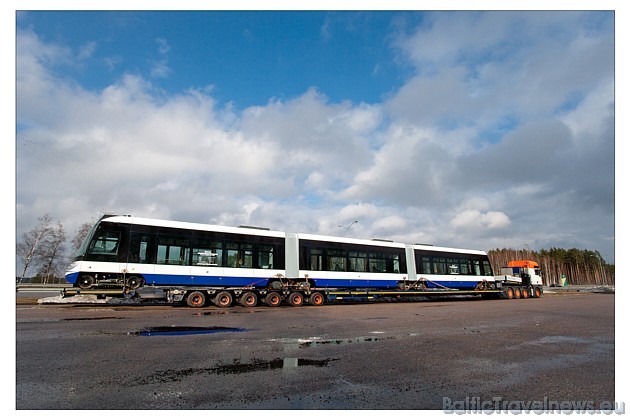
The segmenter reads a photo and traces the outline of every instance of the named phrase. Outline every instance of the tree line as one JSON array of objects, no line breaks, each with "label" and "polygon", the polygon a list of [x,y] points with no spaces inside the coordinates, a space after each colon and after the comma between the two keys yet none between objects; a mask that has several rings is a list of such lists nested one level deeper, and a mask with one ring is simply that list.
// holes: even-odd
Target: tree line
[{"label": "tree line", "polygon": [[606,262],[599,252],[586,249],[582,250],[574,248],[568,249],[556,248],[542,249],[538,251],[533,251],[529,249],[518,250],[509,248],[497,249],[488,251],[489,258],[495,273],[500,273],[501,267],[507,266],[508,262],[514,260],[532,260],[537,262],[541,267],[543,280],[546,285],[562,285],[563,275],[570,285],[615,285],[615,266]]},{"label": "tree line", "polygon": [[[37,226],[23,234],[16,247],[17,256],[23,264],[23,270],[17,281],[30,277],[32,282],[43,283],[63,282],[63,276],[65,269],[92,227],[93,222],[81,225],[70,242],[71,249],[67,249],[67,235],[61,221],[54,222],[49,214],[39,217]],[[496,249],[487,252],[495,273],[500,273],[500,269],[512,260],[533,260],[539,263],[542,269],[542,275],[546,285],[561,284],[563,274],[570,284],[614,285],[615,265],[606,263],[598,251],[554,248],[533,251],[529,249],[516,250],[509,248]]]}]

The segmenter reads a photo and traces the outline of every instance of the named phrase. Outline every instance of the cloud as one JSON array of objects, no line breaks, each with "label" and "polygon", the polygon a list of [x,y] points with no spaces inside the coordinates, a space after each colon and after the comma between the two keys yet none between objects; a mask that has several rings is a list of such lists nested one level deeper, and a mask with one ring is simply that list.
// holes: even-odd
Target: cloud
[{"label": "cloud", "polygon": [[[70,231],[104,211],[231,225],[250,224],[283,230],[396,240],[483,249],[528,243],[532,250],[546,245],[600,249],[608,260],[612,259],[614,208],[614,90],[611,23],[599,13],[514,13],[434,13],[425,23],[397,39],[397,48],[414,69],[403,85],[380,103],[331,102],[317,87],[305,88],[302,94],[287,99],[270,98],[265,105],[236,109],[231,105],[220,107],[211,89],[191,89],[167,95],[159,85],[160,78],[169,76],[169,42],[159,37],[153,79],[127,71],[102,90],[90,90],[56,72],[57,67],[73,61],[69,48],[41,40],[34,31],[17,31],[17,114],[18,130],[16,155],[18,234],[31,228],[44,212],[62,220]],[[83,55],[97,59],[97,45],[86,44]]]},{"label": "cloud", "polygon": [[509,227],[511,223],[509,218],[505,213],[494,211],[490,211],[486,213],[483,213],[477,210],[470,209],[458,213],[449,223],[458,231],[462,231],[478,235],[483,234],[482,230],[492,230],[503,229]]}]

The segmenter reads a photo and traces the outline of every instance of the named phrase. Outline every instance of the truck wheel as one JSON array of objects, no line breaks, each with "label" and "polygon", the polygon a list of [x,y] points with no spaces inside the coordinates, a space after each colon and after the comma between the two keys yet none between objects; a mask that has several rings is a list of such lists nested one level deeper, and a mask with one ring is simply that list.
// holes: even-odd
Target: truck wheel
[{"label": "truck wheel", "polygon": [[242,306],[247,307],[252,307],[256,306],[258,302],[258,298],[256,294],[253,292],[250,291],[243,293],[239,299],[239,302]]},{"label": "truck wheel", "polygon": [[523,299],[526,299],[530,297],[529,289],[530,288],[527,287],[523,288],[521,294]]},{"label": "truck wheel", "polygon": [[310,295],[309,299],[309,303],[314,306],[320,306],[324,304],[325,300],[323,294],[319,292],[314,292]]},{"label": "truck wheel", "polygon": [[277,292],[270,292],[265,296],[264,301],[267,306],[274,307],[280,306],[280,305],[282,301],[280,294]]},{"label": "truck wheel", "polygon": [[289,296],[287,302],[292,306],[297,307],[302,306],[303,302],[304,304],[304,299],[303,295],[299,292],[292,292]]},{"label": "truck wheel", "polygon": [[194,291],[190,293],[189,293],[186,299],[186,302],[189,307],[194,308],[200,308],[204,306],[206,302],[206,298],[204,293],[201,291]]},{"label": "truck wheel", "polygon": [[233,299],[232,295],[228,292],[227,291],[223,291],[218,293],[213,300],[213,302],[217,307],[224,308],[228,307],[232,305]]},{"label": "truck wheel", "polygon": [[504,297],[507,299],[513,299],[514,297],[514,290],[510,287],[508,287],[504,292]]},{"label": "truck wheel", "polygon": [[542,294],[542,292],[541,288],[537,287],[536,287],[534,291],[534,295],[532,295],[536,298],[540,298]]},{"label": "truck wheel", "polygon": [[514,297],[515,299],[519,299],[523,296],[521,296],[521,291],[522,289],[518,287],[514,288]]}]

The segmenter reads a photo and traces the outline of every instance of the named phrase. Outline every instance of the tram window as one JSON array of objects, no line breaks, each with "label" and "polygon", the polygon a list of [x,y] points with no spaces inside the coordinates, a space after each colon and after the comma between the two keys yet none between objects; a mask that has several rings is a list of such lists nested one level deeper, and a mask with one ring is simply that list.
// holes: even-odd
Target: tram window
[{"label": "tram window", "polygon": [[186,238],[164,237],[158,237],[157,256],[157,264],[172,265],[190,265],[190,249],[189,242]]},{"label": "tram window", "polygon": [[399,255],[391,255],[393,256],[389,256],[388,261],[387,267],[387,272],[392,273],[400,273],[400,259]]},{"label": "tram window", "polygon": [[479,276],[481,275],[481,270],[480,261],[478,260],[473,260],[473,274]]},{"label": "tram window", "polygon": [[428,257],[422,257],[422,268],[421,273],[424,274],[431,274],[431,267],[430,258]]},{"label": "tram window", "polygon": [[489,262],[490,261],[485,260],[483,263],[484,274],[482,274],[486,276],[490,276],[494,273],[492,273],[492,268]]},{"label": "tram window", "polygon": [[274,247],[271,245],[263,245],[261,244],[257,246],[258,252],[258,268],[269,269],[274,268],[273,263]]},{"label": "tram window", "polygon": [[470,261],[467,259],[460,259],[459,262],[460,270],[460,274],[467,275],[471,274],[470,267]]},{"label": "tram window", "polygon": [[367,253],[357,252],[348,252],[349,266],[349,271],[358,272],[367,272]]},{"label": "tram window", "polygon": [[447,268],[446,259],[442,258],[433,258],[433,269],[432,273],[435,274],[447,274]]},{"label": "tram window", "polygon": [[129,262],[134,263],[149,264],[154,263],[154,259],[151,254],[151,249],[154,250],[155,240],[155,236],[135,232],[131,232],[130,239]]},{"label": "tram window", "polygon": [[89,260],[96,261],[104,261],[113,262],[117,261],[117,256],[120,240],[120,232],[113,231],[102,231],[93,239],[88,250]]},{"label": "tram window", "polygon": [[451,275],[453,275],[460,274],[459,261],[454,259],[447,259],[446,261],[446,265],[448,269],[447,273]]},{"label": "tram window", "polygon": [[327,259],[328,271],[347,271],[346,264],[346,257],[344,251],[330,250],[328,252]]},{"label": "tram window", "polygon": [[323,271],[323,250],[321,249],[310,249],[309,255],[310,265],[310,270],[317,271]]},{"label": "tram window", "polygon": [[228,243],[226,247],[227,261],[226,265],[229,267],[244,268],[253,268],[253,246],[249,244]]},{"label": "tram window", "polygon": [[369,264],[371,272],[386,272],[386,262],[385,255],[376,253],[369,253]]},{"label": "tram window", "polygon": [[205,266],[222,266],[222,242],[208,242],[206,243],[196,243],[193,249],[192,259],[193,259],[192,265]]}]

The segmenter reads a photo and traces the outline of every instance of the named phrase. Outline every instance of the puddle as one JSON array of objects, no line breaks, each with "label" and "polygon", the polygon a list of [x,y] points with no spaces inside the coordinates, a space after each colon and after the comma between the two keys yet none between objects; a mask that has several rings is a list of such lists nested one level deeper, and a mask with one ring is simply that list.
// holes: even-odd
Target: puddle
[{"label": "puddle", "polygon": [[328,363],[337,359],[325,359],[319,360],[315,359],[293,358],[285,358],[283,359],[278,358],[268,361],[259,360],[255,359],[250,363],[243,364],[237,361],[231,364],[221,365],[212,369],[215,374],[240,374],[258,371],[263,371],[281,369],[287,370],[305,366],[326,367]]},{"label": "puddle", "polygon": [[101,317],[81,318],[63,318],[62,321],[84,321],[101,320],[122,319],[127,319],[129,318],[112,316],[108,316],[106,317]]},{"label": "puddle", "polygon": [[546,336],[537,340],[531,341],[524,344],[535,344],[533,345],[540,344],[587,344],[593,341],[585,339],[579,337],[571,336]]},{"label": "puddle", "polygon": [[205,327],[177,326],[163,326],[161,327],[154,327],[134,332],[130,332],[129,335],[150,336],[179,336],[188,335],[211,334],[223,332],[243,332],[248,330],[242,328],[220,327],[221,326]]},{"label": "puddle", "polygon": [[346,339],[317,340],[306,340],[300,343],[299,346],[301,348],[305,348],[321,346],[330,345],[339,345],[346,344],[355,343],[376,342],[382,340],[382,338],[374,337],[356,337],[358,338]]},{"label": "puddle", "polygon": [[288,358],[278,358],[270,360],[253,359],[248,363],[242,363],[236,358],[232,363],[222,364],[209,368],[193,368],[177,370],[169,370],[157,371],[152,375],[135,382],[139,384],[147,384],[173,382],[180,381],[188,377],[198,375],[234,375],[245,374],[255,372],[278,370],[282,372],[296,370],[303,367],[327,367],[330,362],[340,360],[336,358],[322,359]]},{"label": "puddle", "polygon": [[[293,345],[300,348],[307,348],[320,346],[337,345],[356,344],[374,342],[397,339],[393,336],[381,337],[372,337],[368,336],[366,337],[340,338],[338,339],[333,338],[329,339],[324,339],[320,337],[301,338],[297,339],[290,338],[274,339],[269,339],[268,341],[285,343],[290,346]],[[383,332],[374,331],[375,334],[383,334]]]}]

